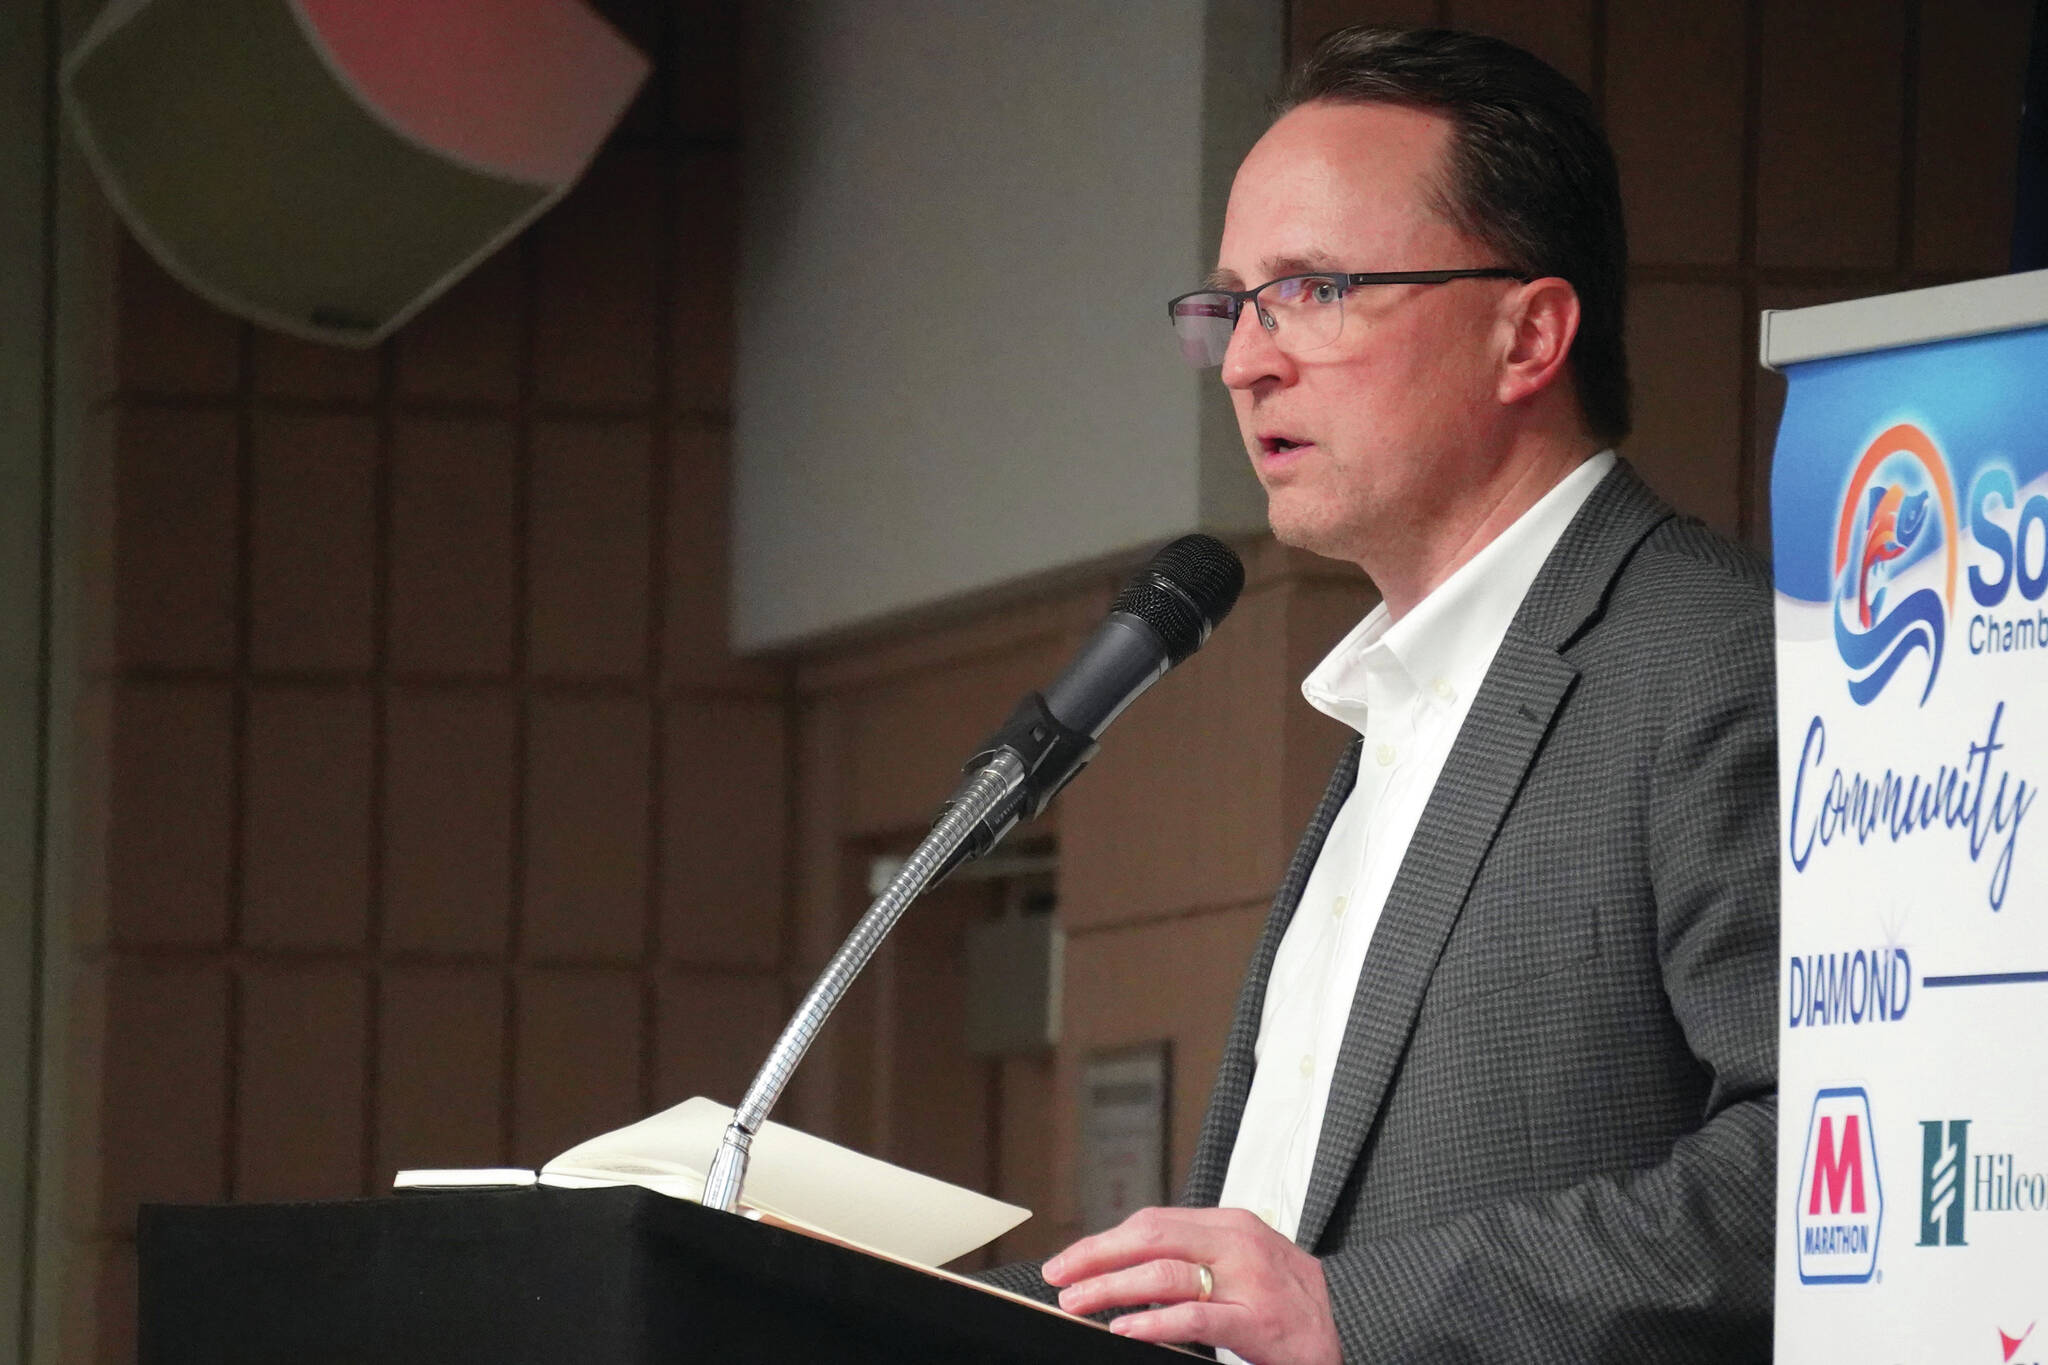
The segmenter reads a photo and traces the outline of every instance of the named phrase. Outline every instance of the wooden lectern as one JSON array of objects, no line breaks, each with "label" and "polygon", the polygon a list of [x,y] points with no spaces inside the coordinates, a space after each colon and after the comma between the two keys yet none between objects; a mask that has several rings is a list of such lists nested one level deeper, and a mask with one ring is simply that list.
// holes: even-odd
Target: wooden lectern
[{"label": "wooden lectern", "polygon": [[299,1365],[675,1365],[678,1361],[921,1364],[980,1362],[1139,1365],[1188,1357],[820,1240],[631,1187],[573,1190],[540,1187],[507,1191],[418,1194],[347,1202],[143,1208],[139,1227],[141,1365],[293,1363]]}]

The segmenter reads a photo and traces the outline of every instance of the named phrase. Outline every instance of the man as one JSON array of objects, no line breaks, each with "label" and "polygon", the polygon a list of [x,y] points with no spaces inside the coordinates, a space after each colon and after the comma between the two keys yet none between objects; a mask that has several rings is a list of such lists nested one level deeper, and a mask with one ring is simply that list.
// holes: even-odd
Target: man
[{"label": "man", "polygon": [[1583,93],[1525,52],[1470,35],[1352,29],[1320,44],[1233,185],[1212,286],[1172,305],[1189,358],[1220,364],[1279,539],[1363,566],[1385,599],[1303,685],[1312,703],[1359,729],[1284,881],[1241,997],[1181,1210],[1147,1210],[1035,1267],[995,1275],[1082,1314],[1126,1310],[1114,1329],[1145,1340],[1209,1343],[1260,1365],[1367,1360],[1736,1360],[1769,1355],[1775,1090],[1776,811],[1768,579],[1753,557],[1672,513],[1608,450],[1628,429],[1622,310],[1625,251],[1612,157]]}]

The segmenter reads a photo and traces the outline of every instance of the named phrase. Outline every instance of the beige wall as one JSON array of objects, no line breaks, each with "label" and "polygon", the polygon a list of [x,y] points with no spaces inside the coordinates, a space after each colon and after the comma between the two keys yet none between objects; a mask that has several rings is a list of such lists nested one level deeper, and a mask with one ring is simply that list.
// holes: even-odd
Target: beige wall
[{"label": "beige wall", "polygon": [[1038,0],[1020,4],[776,0],[751,34],[746,146],[749,179],[734,420],[734,628],[742,644],[783,650],[1083,562],[1139,553],[1197,523],[1249,534],[1264,527],[1264,497],[1213,394],[1157,338],[1161,302],[1207,272],[1219,194],[1263,126],[1283,66],[1284,9],[1272,0]]},{"label": "beige wall", "polygon": [[[99,584],[113,647],[102,671],[105,861],[81,870],[79,983],[72,1359],[130,1360],[136,1202],[353,1195],[379,1189],[399,1164],[539,1162],[570,1141],[692,1092],[733,1097],[788,1006],[861,906],[865,859],[914,839],[974,742],[1061,663],[1114,590],[1108,573],[965,618],[956,613],[775,664],[733,661],[722,646],[730,271],[737,177],[731,5],[609,5],[662,70],[587,183],[523,238],[381,350],[361,355],[289,343],[208,312],[131,248],[119,260],[118,447],[98,509],[114,549]],[[2026,4],[1842,0],[1673,6],[1633,0],[1354,4],[1296,0],[1294,45],[1350,18],[1449,20],[1526,41],[1596,90],[1620,148],[1638,252],[1631,319],[1641,419],[1629,453],[1682,507],[1757,539],[1776,387],[1754,367],[1755,310],[2000,270]],[[1175,1047],[1171,1164],[1184,1171],[1245,951],[1342,733],[1300,703],[1296,679],[1371,599],[1357,575],[1252,541],[1248,592],[1225,631],[1130,714],[1050,818],[1069,953],[1065,1039],[1054,1055],[973,1070],[923,1047],[892,1007],[952,951],[939,931],[883,959],[796,1083],[784,1116],[818,1131],[948,1164],[968,1159],[907,1129],[908,1114],[974,1111],[995,1145],[984,1179],[1043,1211],[1003,1251],[1048,1249],[1074,1230],[1075,1075],[1091,1050],[1165,1038]],[[986,1085],[986,1105],[919,1093],[922,1076]],[[962,925],[990,907],[957,889],[929,922]]]},{"label": "beige wall", "polygon": [[85,463],[59,454],[94,448],[104,437],[90,405],[104,391],[104,222],[79,179],[82,169],[65,149],[49,94],[47,56],[80,27],[77,7],[65,0],[0,8],[0,222],[0,471],[0,1359],[55,1360],[63,1258],[36,1253],[63,1240],[69,1066],[65,1064],[71,996],[68,914],[78,850],[75,750],[78,733],[80,529],[72,520]]}]

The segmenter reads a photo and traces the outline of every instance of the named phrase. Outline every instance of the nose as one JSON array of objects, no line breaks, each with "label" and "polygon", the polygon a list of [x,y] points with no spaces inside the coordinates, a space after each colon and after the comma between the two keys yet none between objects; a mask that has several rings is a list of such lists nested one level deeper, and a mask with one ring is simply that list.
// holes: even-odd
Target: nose
[{"label": "nose", "polygon": [[1221,377],[1226,387],[1236,390],[1250,390],[1269,380],[1285,381],[1293,375],[1293,362],[1276,344],[1271,333],[1261,324],[1255,308],[1248,305],[1241,310],[1221,365]]}]

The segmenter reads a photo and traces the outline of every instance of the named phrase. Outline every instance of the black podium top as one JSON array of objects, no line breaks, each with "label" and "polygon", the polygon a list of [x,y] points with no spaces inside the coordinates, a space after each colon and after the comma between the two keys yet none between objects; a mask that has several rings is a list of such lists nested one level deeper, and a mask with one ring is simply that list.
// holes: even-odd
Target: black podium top
[{"label": "black podium top", "polygon": [[143,1208],[139,1227],[141,1365],[295,1362],[300,1365],[629,1365],[691,1361],[888,1362],[973,1362],[1159,1365],[1188,1357],[805,1236],[630,1187],[572,1190],[542,1189],[430,1194],[332,1203]]}]

